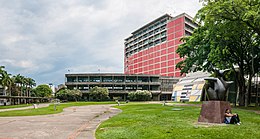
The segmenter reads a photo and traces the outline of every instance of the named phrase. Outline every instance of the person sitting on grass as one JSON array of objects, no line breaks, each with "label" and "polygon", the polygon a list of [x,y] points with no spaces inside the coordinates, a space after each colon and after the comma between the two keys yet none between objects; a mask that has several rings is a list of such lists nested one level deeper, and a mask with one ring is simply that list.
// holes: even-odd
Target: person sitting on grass
[{"label": "person sitting on grass", "polygon": [[226,109],[225,114],[225,116],[224,123],[229,124],[235,124],[240,125],[241,124],[238,114],[232,114],[230,110],[228,109]]}]

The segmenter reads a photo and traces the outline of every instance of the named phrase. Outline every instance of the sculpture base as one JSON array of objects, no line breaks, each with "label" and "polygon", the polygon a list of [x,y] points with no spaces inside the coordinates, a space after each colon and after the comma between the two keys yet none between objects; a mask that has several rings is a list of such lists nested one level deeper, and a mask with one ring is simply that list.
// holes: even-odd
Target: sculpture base
[{"label": "sculpture base", "polygon": [[225,114],[225,110],[228,109],[232,110],[231,109],[230,103],[226,101],[203,101],[203,103],[201,109],[200,115],[198,121],[198,122],[215,123],[223,123]]}]

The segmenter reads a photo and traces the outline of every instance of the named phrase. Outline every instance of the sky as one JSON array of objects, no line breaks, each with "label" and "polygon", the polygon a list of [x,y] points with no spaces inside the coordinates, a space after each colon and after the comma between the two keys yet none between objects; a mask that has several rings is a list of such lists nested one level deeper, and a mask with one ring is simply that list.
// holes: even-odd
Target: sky
[{"label": "sky", "polygon": [[7,71],[13,75],[21,74],[23,76],[32,78],[36,81],[37,85],[52,83],[56,85],[65,83],[65,73],[123,73],[124,47],[124,39],[130,36],[132,32],[153,20],[167,13],[173,16],[175,16],[184,12],[193,17],[202,6],[199,0],[54,0],[0,0],[0,65],[3,65]]}]

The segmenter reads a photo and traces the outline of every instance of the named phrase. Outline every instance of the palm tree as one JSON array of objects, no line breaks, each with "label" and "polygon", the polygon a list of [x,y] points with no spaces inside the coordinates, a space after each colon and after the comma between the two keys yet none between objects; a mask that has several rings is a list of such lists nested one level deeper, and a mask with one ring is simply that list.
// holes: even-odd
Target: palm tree
[{"label": "palm tree", "polygon": [[34,87],[32,86],[36,86],[35,80],[34,80],[31,78],[25,78],[24,80],[24,84],[26,88],[26,96],[29,97],[31,93],[30,93],[32,88]]},{"label": "palm tree", "polygon": [[[0,66],[0,84],[3,88],[5,96],[6,94],[6,87],[9,88],[12,83],[11,77],[10,79],[11,74],[8,74],[7,71],[4,70],[5,67],[4,66]],[[12,93],[9,93],[9,97],[11,94]]]},{"label": "palm tree", "polygon": [[4,68],[6,68],[4,66],[0,66],[0,85],[2,85],[3,72],[4,73],[5,72]]},{"label": "palm tree", "polygon": [[24,93],[23,93],[25,81],[25,77],[19,74],[15,76],[15,83],[19,88],[20,86],[20,89],[19,96],[23,96]]},{"label": "palm tree", "polygon": [[29,82],[28,86],[29,84],[29,89],[30,93],[29,91],[29,97],[31,95],[31,91],[34,86],[36,86],[36,83],[34,79],[30,78],[28,78],[28,84]]},{"label": "palm tree", "polygon": [[[2,74],[2,84],[5,89],[7,87],[9,91],[7,92],[9,92],[8,95],[9,96],[11,96],[11,87],[13,83],[13,81],[10,76],[12,75],[10,74],[8,74],[5,70]],[[6,89],[3,90],[6,91]]]}]

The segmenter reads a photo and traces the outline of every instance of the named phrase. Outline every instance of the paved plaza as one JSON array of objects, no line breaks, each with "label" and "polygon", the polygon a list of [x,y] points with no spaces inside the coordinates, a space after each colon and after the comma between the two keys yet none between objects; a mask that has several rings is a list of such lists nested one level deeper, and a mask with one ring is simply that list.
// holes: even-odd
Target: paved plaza
[{"label": "paved plaza", "polygon": [[29,139],[33,138],[42,139],[49,139],[53,138],[58,139],[72,139],[76,138],[79,139],[83,138],[88,139],[94,139],[95,130],[101,122],[115,115],[121,111],[121,110],[111,107],[113,105],[89,105],[91,106],[70,107],[64,109],[64,112],[58,114],[38,116],[31,116],[9,117],[0,117],[0,139],[4,138],[23,139]]},{"label": "paved plaza", "polygon": [[[5,109],[0,109],[0,112],[9,111],[16,110],[20,110],[31,109],[35,107],[31,104],[27,104],[29,105],[26,107],[15,108]],[[47,103],[42,103],[40,104],[34,104],[38,107],[37,108],[47,107],[51,104]]]}]

